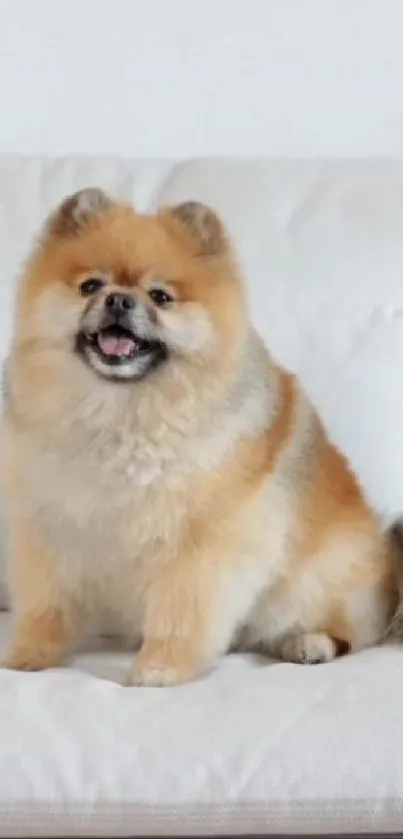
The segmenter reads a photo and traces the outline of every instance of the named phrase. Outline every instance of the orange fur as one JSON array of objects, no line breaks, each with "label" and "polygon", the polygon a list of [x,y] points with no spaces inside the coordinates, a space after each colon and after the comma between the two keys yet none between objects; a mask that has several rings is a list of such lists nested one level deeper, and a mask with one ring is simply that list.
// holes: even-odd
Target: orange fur
[{"label": "orange fur", "polygon": [[16,629],[13,647],[6,661],[6,666],[12,669],[29,670],[38,670],[59,664],[63,655],[67,634],[67,627],[62,608],[66,608],[66,601],[61,604],[54,602],[52,594],[54,568],[52,559],[37,542],[35,531],[27,525],[22,516],[16,516],[14,521],[10,519],[10,538],[12,553],[19,559],[13,566],[13,583],[18,593],[18,599],[16,603]]}]

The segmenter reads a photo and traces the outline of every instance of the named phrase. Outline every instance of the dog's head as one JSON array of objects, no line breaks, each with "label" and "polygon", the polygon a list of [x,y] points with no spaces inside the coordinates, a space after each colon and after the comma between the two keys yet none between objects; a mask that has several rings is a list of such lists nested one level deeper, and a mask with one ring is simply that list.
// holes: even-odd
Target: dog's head
[{"label": "dog's head", "polygon": [[28,265],[21,286],[17,314],[17,340],[73,353],[98,375],[111,381],[137,382],[158,371],[169,370],[170,365],[219,365],[233,354],[246,322],[245,300],[224,228],[214,212],[200,203],[190,202],[161,210],[154,215],[137,214],[131,206],[113,201],[99,189],[86,189],[67,198],[47,220],[40,245]]}]

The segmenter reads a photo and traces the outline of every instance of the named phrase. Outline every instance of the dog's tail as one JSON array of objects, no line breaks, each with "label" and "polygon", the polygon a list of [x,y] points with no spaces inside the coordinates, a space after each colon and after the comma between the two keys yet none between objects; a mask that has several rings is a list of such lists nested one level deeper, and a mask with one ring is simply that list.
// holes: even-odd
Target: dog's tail
[{"label": "dog's tail", "polygon": [[387,535],[394,560],[396,566],[399,590],[399,596],[397,608],[382,639],[383,643],[403,642],[403,518],[396,521],[388,528]]}]

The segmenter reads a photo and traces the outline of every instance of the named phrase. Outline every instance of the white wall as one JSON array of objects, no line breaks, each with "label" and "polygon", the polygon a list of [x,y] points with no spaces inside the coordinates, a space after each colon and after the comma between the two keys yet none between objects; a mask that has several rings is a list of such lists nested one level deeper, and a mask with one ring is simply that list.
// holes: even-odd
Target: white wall
[{"label": "white wall", "polygon": [[401,155],[403,151],[403,0],[112,0],[0,0],[0,151],[68,153],[75,152],[112,153],[134,156],[193,156],[209,154],[329,156],[340,155]]}]

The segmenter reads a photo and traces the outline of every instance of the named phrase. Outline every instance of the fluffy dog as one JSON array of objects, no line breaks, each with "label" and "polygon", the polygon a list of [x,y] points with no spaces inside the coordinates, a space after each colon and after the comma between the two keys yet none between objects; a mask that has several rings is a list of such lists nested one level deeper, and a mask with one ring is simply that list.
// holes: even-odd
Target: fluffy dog
[{"label": "fluffy dog", "polygon": [[258,649],[291,662],[318,663],[379,641],[395,610],[398,598],[397,569],[391,537],[383,531],[342,454],[332,444],[296,378],[275,364],[251,325],[245,291],[231,245],[221,222],[208,207],[191,202],[144,216],[93,188],[69,196],[47,221],[40,242],[24,269],[17,298],[14,337],[7,367],[2,463],[3,487],[10,532],[15,629],[6,667],[33,670],[56,666],[88,618],[107,613],[139,649],[129,676],[130,685],[170,685],[189,680],[231,648]]}]

